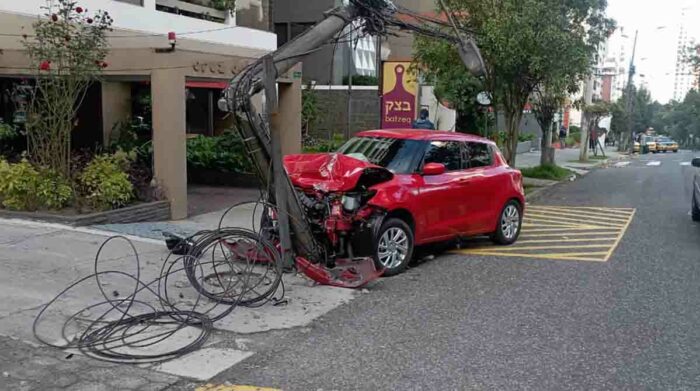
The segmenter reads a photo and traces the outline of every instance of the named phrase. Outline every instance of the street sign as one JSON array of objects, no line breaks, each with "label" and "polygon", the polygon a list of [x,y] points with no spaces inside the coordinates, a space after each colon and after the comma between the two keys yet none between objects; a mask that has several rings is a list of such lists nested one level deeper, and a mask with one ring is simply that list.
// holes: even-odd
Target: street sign
[{"label": "street sign", "polygon": [[487,92],[480,92],[477,96],[477,102],[481,105],[485,106],[489,106],[491,103],[491,97],[489,93]]}]

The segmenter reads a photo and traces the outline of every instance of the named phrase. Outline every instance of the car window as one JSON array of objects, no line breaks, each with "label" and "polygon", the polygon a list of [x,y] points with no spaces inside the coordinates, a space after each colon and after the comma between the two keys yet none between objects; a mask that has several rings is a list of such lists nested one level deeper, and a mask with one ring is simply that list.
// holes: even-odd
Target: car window
[{"label": "car window", "polygon": [[472,168],[485,167],[491,166],[493,161],[491,151],[488,144],[475,142],[466,142],[467,149],[467,153],[469,161],[468,168]]},{"label": "car window", "polygon": [[424,163],[440,163],[445,165],[447,171],[454,171],[462,169],[462,149],[459,142],[441,141],[432,141],[429,146],[424,159]]},{"label": "car window", "polygon": [[344,154],[364,160],[385,168],[396,174],[408,174],[414,172],[419,161],[419,155],[424,149],[424,142],[415,140],[408,140],[378,137],[354,137],[339,148],[338,152]]}]

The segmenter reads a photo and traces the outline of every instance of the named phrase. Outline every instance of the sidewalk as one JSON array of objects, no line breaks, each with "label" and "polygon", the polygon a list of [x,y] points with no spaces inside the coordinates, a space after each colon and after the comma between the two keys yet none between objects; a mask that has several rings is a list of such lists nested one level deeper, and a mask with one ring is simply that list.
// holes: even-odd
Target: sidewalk
[{"label": "sidewalk", "polygon": [[[130,365],[110,364],[87,358],[77,351],[53,349],[40,345],[32,333],[32,323],[39,310],[62,290],[82,277],[95,272],[95,255],[99,247],[111,234],[93,229],[75,228],[54,224],[0,219],[0,293],[4,299],[0,304],[0,347],[2,351],[0,389],[110,390],[115,388],[134,390],[162,390],[184,378],[204,381],[259,351],[268,331],[307,326],[319,317],[351,300],[362,292],[316,285],[307,279],[294,274],[283,274],[284,287],[274,297],[283,298],[277,305],[271,302],[257,308],[237,306],[232,313],[213,324],[213,331],[202,348],[164,364]],[[104,299],[95,283],[88,282],[67,293],[36,330],[48,341],[62,341],[61,325],[72,313]],[[168,252],[162,241],[132,238],[140,259],[140,280],[150,281],[158,276]],[[136,274],[135,259],[127,242],[115,241],[106,246],[98,265],[98,270],[113,270]],[[125,298],[134,288],[134,281],[119,275],[105,275],[99,279],[107,294]],[[182,272],[169,285],[173,297],[180,297],[186,305],[191,305],[196,297],[189,292],[186,278]],[[194,337],[185,329],[167,340],[165,347],[187,343]],[[81,317],[94,317],[102,310],[98,308],[81,312]],[[211,226],[209,220],[215,217],[204,215],[204,220],[186,224]],[[75,338],[73,327],[67,331],[67,338]],[[155,308],[161,308],[157,301],[149,302]],[[145,292],[146,298],[156,300]]]},{"label": "sidewalk", "polygon": [[[569,169],[580,175],[584,175],[592,168],[605,164],[607,161],[620,159],[624,155],[618,152],[616,147],[606,147],[605,154],[608,160],[596,160],[592,159],[587,163],[578,162],[580,149],[576,148],[569,148],[561,150],[557,149],[555,152],[555,163],[559,166]],[[540,165],[540,151],[535,151],[517,155],[516,160],[516,167],[520,169],[538,166]]]}]

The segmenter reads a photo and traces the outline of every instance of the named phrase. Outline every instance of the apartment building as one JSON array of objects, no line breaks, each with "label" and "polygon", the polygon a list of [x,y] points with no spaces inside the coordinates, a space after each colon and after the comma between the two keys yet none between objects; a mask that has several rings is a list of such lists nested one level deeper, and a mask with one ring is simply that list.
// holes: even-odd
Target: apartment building
[{"label": "apartment building", "polygon": [[[79,112],[73,137],[76,147],[107,143],[112,131],[122,121],[138,113],[133,111],[145,95],[152,106],[149,110],[154,150],[154,173],[171,201],[173,218],[186,216],[186,178],[185,139],[193,134],[214,135],[229,126],[231,119],[217,109],[216,102],[220,93],[230,79],[249,63],[276,48],[277,38],[271,30],[268,0],[238,0],[236,13],[219,10],[211,0],[84,0],[80,5],[91,10],[101,9],[108,12],[114,20],[113,31],[108,33],[109,51],[103,79],[90,88]],[[22,34],[32,35],[32,24],[43,11],[45,0],[0,1],[0,119],[22,126],[23,117],[22,107],[31,76],[34,72],[20,42]],[[176,42],[172,51],[168,36],[170,32],[175,32]]]}]

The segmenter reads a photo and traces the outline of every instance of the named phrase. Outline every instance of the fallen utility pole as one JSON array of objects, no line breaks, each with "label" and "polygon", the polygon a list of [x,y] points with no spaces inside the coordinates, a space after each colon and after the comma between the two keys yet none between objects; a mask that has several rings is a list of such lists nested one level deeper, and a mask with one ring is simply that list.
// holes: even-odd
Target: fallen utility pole
[{"label": "fallen utility pole", "polygon": [[[387,34],[388,27],[444,39],[455,44],[466,67],[474,75],[483,75],[486,68],[476,44],[454,24],[450,25],[436,19],[429,19],[407,10],[400,10],[389,1],[381,0],[350,0],[348,4],[329,11],[321,22],[262,59],[250,65],[234,78],[217,104],[222,111],[235,113],[235,126],[242,139],[262,184],[266,187],[270,202],[277,206],[277,218],[282,249],[289,254],[294,251],[297,264],[303,259],[304,271],[309,275],[347,276],[352,260],[343,260],[343,273],[331,272],[337,263],[333,254],[312,233],[298,196],[282,165],[280,134],[283,124],[275,123],[276,97],[273,86],[278,76],[287,72],[307,55],[316,51],[341,34],[346,27],[358,20],[364,34],[373,35]],[[251,98],[264,89],[268,98],[269,112],[268,120],[256,113]],[[411,16],[415,23],[395,17],[401,13]],[[442,28],[426,27],[418,21],[438,24]],[[455,34],[443,33],[444,27],[454,27]],[[356,269],[366,270],[366,261]],[[358,286],[357,275],[351,285]],[[309,272],[309,264],[317,268]],[[337,285],[344,285],[344,281],[339,281]]]}]

